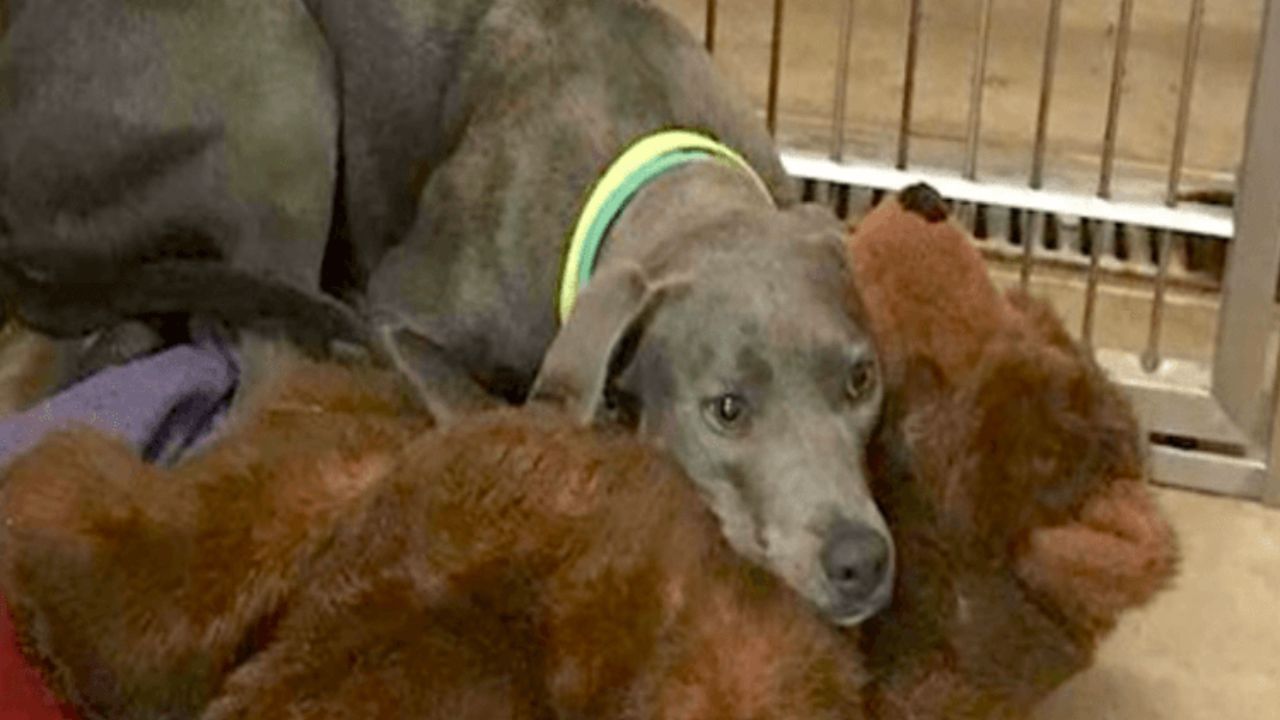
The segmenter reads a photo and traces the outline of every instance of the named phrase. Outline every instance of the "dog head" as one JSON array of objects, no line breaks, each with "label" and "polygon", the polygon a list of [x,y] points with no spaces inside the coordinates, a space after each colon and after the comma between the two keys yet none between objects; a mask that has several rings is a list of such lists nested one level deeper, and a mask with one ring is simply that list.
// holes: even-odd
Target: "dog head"
[{"label": "dog head", "polygon": [[673,454],[716,514],[730,543],[740,553],[774,571],[835,621],[853,625],[879,610],[890,598],[894,568],[893,539],[867,488],[862,452],[876,423],[882,395],[877,354],[865,326],[842,245],[843,229],[830,213],[811,205],[779,212],[770,208],[740,209],[694,226],[687,237],[648,267],[620,261],[605,265],[584,291],[545,359],[531,397],[558,400],[584,423],[610,418],[633,426]]}]

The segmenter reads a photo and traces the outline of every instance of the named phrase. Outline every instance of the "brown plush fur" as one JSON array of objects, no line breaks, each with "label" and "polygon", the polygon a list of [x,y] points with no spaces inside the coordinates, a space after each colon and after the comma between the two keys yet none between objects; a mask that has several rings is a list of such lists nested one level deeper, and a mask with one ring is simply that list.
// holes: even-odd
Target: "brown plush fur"
[{"label": "brown plush fur", "polygon": [[[569,426],[556,415],[529,410],[495,413],[423,438],[406,451],[397,470],[363,501],[303,577],[304,590],[267,650],[236,673],[207,718],[276,718],[299,696],[331,695],[306,709],[305,717],[331,717],[333,709],[375,702],[369,687],[395,699],[395,707],[365,717],[475,717],[796,718],[857,716],[857,668],[839,638],[776,581],[730,553],[684,479],[652,452],[626,437],[603,438]],[[344,659],[351,656],[362,658],[353,669]]]},{"label": "brown plush fur", "polygon": [[847,642],[777,580],[733,555],[685,478],[657,454],[632,440],[574,428],[548,409],[507,410],[479,416],[447,429],[420,434],[425,421],[406,420],[396,392],[336,368],[301,364],[265,393],[231,434],[173,472],[150,468],[112,441],[83,431],[54,436],[16,463],[8,474],[0,549],[0,590],[12,601],[32,644],[84,708],[114,718],[188,715],[217,694],[205,718],[508,718],[599,717],[688,719],[861,717],[859,665]]},{"label": "brown plush fur", "polygon": [[296,584],[296,562],[359,492],[384,470],[396,449],[428,424],[425,419],[410,419],[411,401],[381,376],[352,376],[340,368],[316,365],[265,382],[261,406],[252,399],[238,430],[173,472],[146,464],[120,441],[87,428],[54,433],[10,465],[0,496],[4,525],[0,539],[0,585],[59,690],[83,709],[107,717],[158,717],[169,711],[188,717],[200,707],[250,643],[254,626],[277,610]]},{"label": "brown plush fur", "polygon": [[172,473],[147,467],[118,445],[88,433],[57,435],[12,467],[0,537],[0,589],[13,600],[34,645],[85,705],[114,717],[154,717],[164,710],[197,708],[218,692],[206,718],[310,717],[858,717],[858,647],[872,672],[864,709],[869,718],[1023,718],[1047,692],[1084,667],[1123,611],[1147,602],[1175,570],[1175,542],[1143,481],[1141,436],[1127,403],[1043,302],[995,290],[970,242],[918,191],[904,206],[887,201],[862,223],[850,244],[868,314],[882,344],[891,402],[872,460],[877,498],[896,535],[900,573],[892,607],[841,642],[771,577],[731,555],[685,481],[658,457],[629,440],[569,428],[558,417],[530,409],[489,414],[402,445],[427,423],[400,417],[401,400],[385,381],[324,366],[302,366],[252,406],[238,431]]},{"label": "brown plush fur", "polygon": [[885,439],[871,456],[876,496],[894,531],[901,571],[891,608],[865,624],[862,644],[873,679],[869,692],[870,714],[880,718],[1021,718],[1053,688],[1088,665],[1098,641],[1113,628],[1119,614],[1150,599],[1169,580],[1176,566],[1176,546],[1145,485],[1142,435],[1124,395],[1071,339],[1050,307],[1021,293],[999,294],[988,278],[981,258],[964,233],[947,221],[892,198],[873,210],[852,235],[850,247],[870,322],[882,344],[891,399],[885,420]]},{"label": "brown plush fur", "polygon": [[957,229],[950,223],[904,208],[892,197],[881,203],[860,222],[848,245],[858,287],[883,361],[888,368],[901,368],[909,355],[922,355],[935,363],[947,379],[954,379],[974,367],[985,345],[1008,324],[1007,304],[990,282],[978,250],[966,242],[957,242]]}]

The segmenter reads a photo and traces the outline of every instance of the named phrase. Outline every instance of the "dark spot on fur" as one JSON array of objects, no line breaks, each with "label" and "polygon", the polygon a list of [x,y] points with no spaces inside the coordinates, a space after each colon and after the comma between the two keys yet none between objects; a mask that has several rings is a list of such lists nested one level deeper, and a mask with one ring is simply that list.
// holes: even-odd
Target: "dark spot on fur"
[{"label": "dark spot on fur", "polygon": [[946,202],[936,189],[925,183],[916,183],[900,191],[897,197],[899,203],[905,210],[918,214],[929,222],[934,223],[946,220],[949,212]]},{"label": "dark spot on fur", "polygon": [[747,387],[756,388],[763,388],[771,384],[773,377],[773,369],[770,363],[752,346],[744,346],[739,349],[736,358],[736,368],[741,380]]}]

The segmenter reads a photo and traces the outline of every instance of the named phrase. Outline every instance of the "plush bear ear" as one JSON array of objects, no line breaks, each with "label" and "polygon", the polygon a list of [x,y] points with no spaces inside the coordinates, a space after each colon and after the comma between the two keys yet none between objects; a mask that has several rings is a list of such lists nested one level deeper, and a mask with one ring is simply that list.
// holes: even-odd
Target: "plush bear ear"
[{"label": "plush bear ear", "polygon": [[897,201],[904,210],[917,214],[930,223],[945,221],[949,216],[950,210],[946,201],[936,189],[925,183],[921,182],[910,185],[897,193]]}]

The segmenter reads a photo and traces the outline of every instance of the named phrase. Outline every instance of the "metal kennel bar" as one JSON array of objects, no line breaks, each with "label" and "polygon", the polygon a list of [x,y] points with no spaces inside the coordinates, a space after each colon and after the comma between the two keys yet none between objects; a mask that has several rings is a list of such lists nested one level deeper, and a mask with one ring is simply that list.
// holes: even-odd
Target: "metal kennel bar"
[{"label": "metal kennel bar", "polygon": [[[1269,448],[1274,445],[1278,427],[1275,403],[1267,402],[1267,388],[1277,386],[1275,352],[1264,339],[1269,337],[1274,326],[1274,296],[1280,264],[1280,73],[1280,2],[1268,0],[1264,11],[1263,38],[1256,67],[1250,109],[1245,132],[1245,149],[1238,177],[1236,200],[1236,231],[1230,249],[1224,279],[1215,362],[1212,369],[1212,395],[1250,438]],[[1262,494],[1266,500],[1280,504],[1280,455],[1270,454],[1270,473],[1263,483]]]},{"label": "metal kennel bar", "polygon": [[[1081,334],[1082,339],[1088,346],[1093,347],[1094,341],[1094,324],[1100,275],[1103,237],[1092,238],[1090,245],[1090,254],[1086,283],[1085,303],[1083,311]],[[1114,225],[1108,225],[1107,229],[1114,232]]]},{"label": "metal kennel bar", "polygon": [[1098,191],[1099,198],[1111,198],[1118,127],[1129,41],[1132,29],[1133,5],[1135,0],[1120,0],[1120,10],[1115,45],[1104,135]]},{"label": "metal kennel bar", "polygon": [[1034,189],[1040,189],[1043,184],[1043,175],[1047,141],[1048,118],[1053,88],[1061,24],[1062,0],[1051,0],[1048,12],[1046,35],[1044,45],[1039,97],[1029,186]]},{"label": "metal kennel bar", "polygon": [[1194,82],[1204,18],[1204,0],[1192,0],[1185,45],[1183,66],[1179,89],[1179,96],[1172,153],[1170,162],[1165,202],[1171,207],[1177,205],[1185,154]]},{"label": "metal kennel bar", "polygon": [[[1047,2],[1033,142],[1027,149],[1030,170],[1026,179],[982,176],[983,101],[990,90],[987,68],[993,8],[992,0],[978,0],[970,71],[969,104],[957,168],[922,166],[913,162],[913,113],[919,81],[926,14],[944,0],[908,0],[906,14],[901,92],[892,165],[859,156],[846,146],[848,107],[858,105],[858,73],[851,67],[859,0],[830,0],[838,20],[828,151],[821,154],[782,139],[784,164],[797,179],[853,190],[894,191],[916,181],[928,181],[972,218],[979,209],[1007,210],[1011,241],[983,243],[1017,263],[1022,282],[1028,283],[1034,267],[1066,256],[1062,243],[1072,243],[1072,262],[1084,287],[1080,334],[1103,366],[1129,391],[1152,438],[1152,477],[1162,483],[1263,500],[1280,506],[1280,385],[1276,379],[1276,293],[1280,267],[1280,7],[1280,0],[1265,2],[1233,209],[1179,202],[1205,11],[1205,0],[1191,0],[1184,34],[1171,150],[1160,199],[1135,199],[1115,170],[1135,2],[1117,0],[1108,90],[1094,191],[1046,187],[1051,105],[1067,101],[1054,95],[1064,23],[1062,0]],[[1175,246],[1187,237],[1227,241],[1227,257],[1217,307],[1217,331],[1211,363],[1169,357],[1163,346]],[[1140,269],[1151,301],[1146,336],[1139,351],[1108,347],[1096,341],[1095,330],[1101,276],[1120,266]],[[783,0],[774,0],[765,117],[771,131],[778,131],[781,69],[785,64]],[[1116,261],[1118,248],[1132,246],[1136,237],[1152,249],[1153,258]],[[708,46],[715,45],[716,2],[708,0],[705,31]],[[1063,241],[1064,221],[1076,234]],[[722,7],[718,21],[723,29],[729,19]]]},{"label": "metal kennel bar", "polygon": [[980,139],[983,92],[985,81],[992,20],[993,0],[982,0],[979,12],[978,37],[976,44],[976,55],[972,70],[970,86],[969,112],[966,133],[966,144],[963,177],[972,180],[976,178]]},{"label": "metal kennel bar", "polygon": [[907,31],[907,41],[904,64],[904,75],[898,138],[896,168],[903,171],[907,168],[909,161],[912,116],[915,88],[915,79],[918,60],[920,30],[923,13],[922,0],[910,0]]},{"label": "metal kennel bar", "polygon": [[766,123],[770,134],[776,133],[777,110],[780,78],[781,44],[785,11],[785,0],[774,0],[771,30],[770,62],[769,69],[768,91],[766,103]]},{"label": "metal kennel bar", "polygon": [[845,131],[851,48],[853,31],[855,0],[844,0],[837,55],[831,133],[830,158],[839,163],[843,158],[845,139]]},{"label": "metal kennel bar", "polygon": [[706,0],[706,4],[704,26],[704,45],[708,52],[714,53],[717,20],[718,0]]}]

